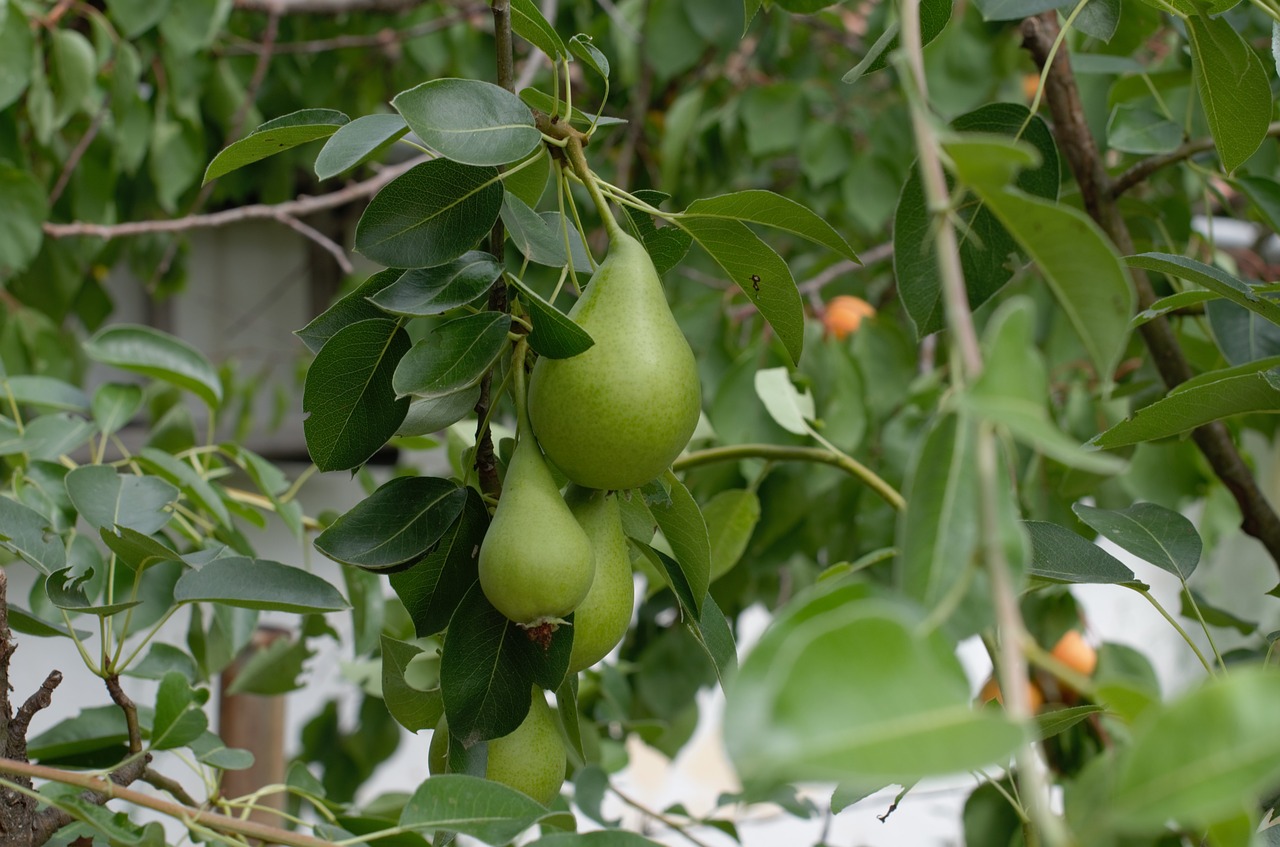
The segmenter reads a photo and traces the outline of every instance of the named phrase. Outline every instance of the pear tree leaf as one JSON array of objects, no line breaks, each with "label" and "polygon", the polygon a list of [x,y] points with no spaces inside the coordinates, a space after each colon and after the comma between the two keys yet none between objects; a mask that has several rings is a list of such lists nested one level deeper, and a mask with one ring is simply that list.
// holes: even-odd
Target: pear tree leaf
[{"label": "pear tree leaf", "polygon": [[143,398],[143,391],[138,385],[111,382],[101,385],[94,393],[91,406],[93,418],[101,433],[107,435],[115,433],[131,420],[141,406]]},{"label": "pear tree leaf", "polygon": [[477,384],[452,393],[433,397],[412,400],[404,420],[396,431],[396,437],[415,437],[437,433],[465,417],[472,412],[479,401],[481,386]]},{"label": "pear tree leaf", "polygon": [[428,554],[458,517],[467,498],[465,491],[449,480],[424,477],[394,477],[336,520],[315,539],[315,546],[329,559],[375,572],[385,572],[410,566]]},{"label": "pear tree leaf", "polygon": [[[687,253],[692,243],[692,239],[689,233],[679,227],[669,225],[658,229],[652,216],[641,210],[625,205],[624,210],[638,237],[644,245],[654,263],[656,271],[661,276],[679,264]],[[656,208],[671,196],[657,190],[643,189],[634,192],[636,197]]]},{"label": "pear tree leaf", "polygon": [[407,397],[398,398],[393,387],[393,376],[399,363],[410,347],[409,337],[396,321],[385,319],[369,319],[347,325],[328,339],[308,370],[304,386],[303,410],[310,415],[303,422],[305,439],[312,459],[321,471],[352,469],[362,465],[393,436],[405,417],[410,402]]},{"label": "pear tree leaf", "polygon": [[1185,585],[1180,595],[1180,614],[1185,618],[1192,620],[1203,618],[1205,625],[1234,629],[1242,636],[1250,636],[1258,629],[1258,625],[1210,603],[1198,592]]},{"label": "pear tree leaf", "polygon": [[106,546],[123,562],[135,571],[140,572],[154,565],[169,561],[183,561],[182,556],[152,536],[125,526],[101,527],[99,534]]},{"label": "pear tree leaf", "polygon": [[312,573],[274,561],[240,556],[229,556],[212,560],[200,568],[184,573],[174,588],[174,601],[180,603],[210,602],[238,608],[301,613],[340,611],[349,608],[349,604],[332,585]]},{"label": "pear tree leaf", "polygon": [[[520,99],[531,108],[541,111],[547,114],[564,114],[565,104],[563,100],[557,103],[553,97],[536,88],[524,88],[519,93]],[[608,116],[597,117],[582,111],[575,106],[570,117],[571,123],[576,126],[584,129],[588,127],[594,122],[597,128],[620,125],[628,122],[624,119]]]},{"label": "pear tree leaf", "polygon": [[69,567],[48,576],[44,582],[44,591],[50,602],[59,609],[90,614],[105,618],[141,604],[141,600],[129,600],[111,603],[100,603],[94,602],[99,592],[93,588],[94,567],[80,572],[75,567]]},{"label": "pear tree leaf", "polygon": [[487,292],[502,273],[502,267],[491,254],[481,251],[470,251],[452,261],[435,267],[413,269],[405,271],[389,285],[367,296],[370,302],[384,311],[394,315],[417,316],[435,315],[472,302]]},{"label": "pear tree leaf", "polygon": [[445,78],[428,81],[396,95],[391,102],[417,136],[449,160],[467,165],[480,166],[504,165],[524,158],[541,143],[541,133],[536,127],[532,112],[516,95],[497,85],[474,79]]},{"label": "pear tree leaf", "polygon": [[670,494],[670,504],[655,503],[650,505],[650,510],[671,547],[682,573],[690,588],[694,618],[700,617],[710,581],[711,562],[709,537],[706,522],[696,501],[674,473],[667,471],[662,481]]},{"label": "pear tree leaf", "polygon": [[384,186],[370,202],[357,224],[355,238],[356,249],[369,258],[390,267],[409,268],[431,267],[444,264],[472,249],[490,230],[500,211],[503,195],[502,183],[497,168],[472,166],[441,158],[419,164]]},{"label": "pear tree leaf", "polygon": [[400,598],[414,624],[416,635],[421,638],[433,635],[445,629],[455,609],[478,578],[478,550],[489,524],[489,514],[477,491],[467,487],[465,501],[459,514],[427,555],[409,568],[391,573],[389,580],[392,588]]},{"label": "pear tree leaf", "polygon": [[452,773],[433,777],[422,782],[405,805],[400,817],[399,826],[412,831],[427,832],[446,831],[464,834],[488,844],[505,844],[535,824],[548,810],[524,794],[497,782],[459,773]]},{"label": "pear tree leaf", "polygon": [[188,681],[180,672],[172,671],[163,677],[157,690],[150,744],[152,750],[167,750],[185,746],[208,730],[208,719],[203,708],[209,693],[207,689],[193,689]]},{"label": "pear tree leaf", "polygon": [[857,255],[842,236],[822,218],[803,205],[773,192],[765,190],[747,190],[693,201],[680,217],[709,217],[718,219],[743,221],[776,228],[826,247],[853,261],[858,261]]},{"label": "pear tree leaf", "polygon": [[402,116],[389,114],[376,114],[359,117],[339,127],[328,140],[317,156],[314,168],[317,178],[324,180],[339,175],[368,161],[388,148],[408,132],[409,128]]},{"label": "pear tree leaf", "polygon": [[395,720],[411,732],[435,728],[443,714],[443,706],[439,687],[425,691],[411,685],[406,678],[406,671],[410,664],[423,655],[423,649],[417,645],[392,639],[384,634],[381,638],[382,654],[382,685],[383,699]]},{"label": "pear tree leaf", "polygon": [[[48,217],[48,199],[43,186],[34,176],[4,160],[0,160],[0,272],[16,273],[25,269],[39,254],[43,238],[41,223]],[[14,38],[9,33],[14,30],[27,30],[20,21],[12,25],[0,28],[0,49]],[[0,96],[5,92],[5,76],[0,73]]]},{"label": "pear tree leaf", "polygon": [[344,113],[327,109],[304,109],[264,123],[248,135],[220,151],[207,167],[203,181],[205,183],[240,168],[305,143],[333,135],[338,129],[350,121]]},{"label": "pear tree leaf", "polygon": [[802,393],[792,384],[787,367],[757,370],[754,379],[756,393],[774,422],[789,432],[799,435],[809,435],[813,431],[809,422],[816,419],[816,408],[812,395],[807,389]]},{"label": "pear tree leaf", "polygon": [[406,272],[400,269],[388,268],[373,274],[355,289],[341,298],[301,329],[294,332],[312,353],[318,353],[327,341],[340,330],[359,321],[386,317],[386,311],[380,308],[372,301],[380,292],[399,280]]},{"label": "pear tree leaf", "polygon": [[563,267],[567,264],[564,235],[561,225],[565,224],[565,219],[557,213],[554,217],[545,218],[511,193],[506,193],[503,198],[502,219],[513,242],[524,256],[534,263],[550,267]]},{"label": "pear tree leaf", "polygon": [[1158,504],[1146,502],[1140,502],[1122,510],[1101,509],[1077,503],[1071,508],[1080,520],[1128,552],[1186,581],[1196,569],[1202,555],[1202,541],[1192,522],[1181,514]]},{"label": "pear tree leaf", "polygon": [[90,407],[88,398],[80,388],[57,378],[32,375],[12,375],[0,381],[13,401],[21,405],[30,405],[48,409],[63,411],[88,412]]},{"label": "pear tree leaf", "polygon": [[401,359],[394,372],[392,386],[398,396],[436,397],[454,393],[477,383],[493,365],[509,344],[507,335],[511,325],[511,316],[505,313],[486,311],[453,319],[438,326],[424,339],[412,347]]},{"label": "pear tree leaf", "polygon": [[1193,282],[1275,324],[1280,326],[1280,303],[1253,291],[1252,287],[1219,269],[1186,257],[1162,253],[1146,253],[1124,258],[1129,267],[1142,268]]},{"label": "pear tree leaf", "polygon": [[554,28],[541,13],[536,3],[531,0],[510,0],[511,21],[513,30],[519,35],[547,55],[553,62],[560,59],[567,59],[569,55],[562,40]]},{"label": "pear tree leaf", "polygon": [[97,362],[164,381],[195,394],[211,408],[216,409],[222,401],[222,385],[216,371],[203,354],[181,339],[150,327],[125,324],[112,324],[101,329],[84,342],[83,349],[88,357]]},{"label": "pear tree leaf", "polygon": [[53,530],[48,519],[34,510],[7,497],[0,497],[0,545],[18,555],[47,576],[63,569],[66,565],[66,549],[60,535]]},{"label": "pear tree leaf", "polygon": [[591,36],[579,32],[570,39],[568,47],[572,54],[590,68],[604,80],[608,80],[610,73],[610,66],[607,58],[594,44]]},{"label": "pear tree leaf", "polygon": [[1067,528],[1048,522],[1027,520],[1024,524],[1032,543],[1032,559],[1029,571],[1029,576],[1053,583],[1078,584],[1136,584],[1136,579],[1132,570],[1102,548]]},{"label": "pear tree leaf", "polygon": [[568,358],[580,354],[595,344],[594,339],[580,326],[522,282],[512,277],[511,282],[519,291],[529,309],[533,328],[528,338],[530,346],[541,355],[550,358]]},{"label": "pear tree leaf", "polygon": [[1223,168],[1229,174],[1251,157],[1265,139],[1272,109],[1271,87],[1266,70],[1254,50],[1224,17],[1213,18],[1198,9],[1184,18],[1191,55],[1193,73],[1203,110]]},{"label": "pear tree leaf", "polygon": [[65,479],[66,490],[81,517],[95,529],[110,528],[117,526],[127,527],[145,535],[154,533],[166,526],[172,515],[172,507],[181,492],[170,483],[157,477],[118,473],[115,468],[107,465],[84,465],[69,472]]}]

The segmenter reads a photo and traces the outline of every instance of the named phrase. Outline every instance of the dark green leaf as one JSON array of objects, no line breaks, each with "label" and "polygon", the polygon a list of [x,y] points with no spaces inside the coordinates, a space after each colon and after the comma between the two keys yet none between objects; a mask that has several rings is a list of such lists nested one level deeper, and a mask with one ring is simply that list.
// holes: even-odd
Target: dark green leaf
[{"label": "dark green leaf", "polygon": [[691,592],[693,617],[699,618],[710,582],[711,566],[711,551],[707,526],[697,502],[674,473],[668,471],[662,480],[670,495],[670,502],[650,504],[650,510],[670,545]]},{"label": "dark green leaf", "polygon": [[1200,560],[1203,543],[1192,522],[1179,513],[1158,504],[1141,502],[1122,510],[1101,509],[1077,503],[1071,507],[1080,520],[1128,552],[1178,577],[1184,581],[1191,576]]},{"label": "dark green leaf", "polygon": [[100,585],[94,586],[91,581],[95,575],[95,568],[90,568],[82,572],[76,572],[76,568],[67,568],[47,576],[44,584],[45,592],[50,602],[60,609],[86,613],[102,617],[109,617],[119,612],[139,605],[141,601],[136,600],[110,603],[95,603]]},{"label": "dark green leaf", "polygon": [[213,517],[223,526],[231,526],[231,515],[217,490],[191,465],[170,454],[152,447],[145,447],[137,454],[141,465],[147,470],[177,486],[188,499]]},{"label": "dark green leaf", "polygon": [[554,61],[569,56],[564,44],[554,28],[541,13],[533,0],[510,0],[511,19],[513,31],[532,44]]},{"label": "dark green leaf", "polygon": [[388,266],[404,268],[432,267],[451,261],[474,247],[488,232],[500,211],[503,194],[502,184],[496,168],[471,166],[444,159],[436,159],[418,165],[384,186],[368,205],[357,225],[355,239],[356,249],[371,259]]},{"label": "dark green leaf", "polygon": [[1136,581],[1133,571],[1096,545],[1068,529],[1053,523],[1038,521],[1025,521],[1025,526],[1032,542],[1032,560],[1029,571],[1030,576],[1055,583],[1080,584],[1131,584]]},{"label": "dark green leaf", "polygon": [[487,311],[453,319],[438,326],[424,339],[413,346],[401,359],[393,375],[392,386],[398,396],[415,395],[421,397],[431,397],[451,394],[478,383],[507,347],[511,316],[505,313]]},{"label": "dark green leaf", "polygon": [[579,32],[571,38],[568,45],[570,52],[606,81],[610,74],[610,66],[607,58],[594,44],[591,36]]},{"label": "dark green leaf", "polygon": [[192,689],[189,682],[180,672],[170,672],[163,677],[157,691],[150,748],[156,750],[166,750],[185,746],[205,732],[208,727],[208,720],[202,708],[209,692]]},{"label": "dark green leaf", "polygon": [[[32,78],[32,66],[36,55],[35,41],[24,10],[13,0],[6,0],[3,4],[7,9],[8,14],[0,13],[0,110],[4,110],[22,96]],[[0,220],[11,220],[8,214],[0,215]]]},{"label": "dark green leaf", "polygon": [[1252,156],[1265,139],[1272,109],[1271,88],[1267,73],[1255,51],[1225,18],[1212,18],[1198,10],[1184,18],[1190,47],[1193,72],[1203,110],[1224,170],[1230,173]]},{"label": "dark green leaf", "polygon": [[1271,323],[1254,312],[1249,311],[1223,299],[1215,299],[1205,304],[1205,310],[1213,336],[1228,363],[1237,367],[1248,366],[1255,370],[1266,370],[1280,363],[1273,360],[1280,356],[1280,325]]},{"label": "dark green leaf", "polygon": [[[636,233],[649,253],[659,275],[663,275],[676,266],[686,255],[692,243],[692,239],[689,233],[679,227],[668,225],[658,229],[653,217],[646,213],[626,205],[623,208]],[[670,196],[665,193],[648,189],[634,191],[635,197],[657,208]]]},{"label": "dark green leaf", "polygon": [[[519,93],[520,99],[531,108],[549,114],[558,114],[563,116],[565,109],[565,104],[563,100],[559,101],[558,110],[555,100],[549,95],[535,88],[524,88]],[[625,124],[627,120],[608,116],[603,116],[597,119],[594,115],[588,114],[574,106],[570,120],[572,124],[585,129],[595,122],[597,127],[604,127]]]},{"label": "dark green leaf", "polygon": [[504,197],[501,215],[511,240],[525,257],[535,263],[550,267],[564,267],[567,263],[565,248],[566,233],[562,227],[570,226],[567,219],[557,213],[545,218],[509,192]]},{"label": "dark green leaf", "polygon": [[1101,706],[1090,704],[1080,706],[1056,708],[1038,714],[1035,719],[1036,723],[1037,738],[1043,740],[1062,733],[1073,726],[1095,714],[1099,714],[1105,711]]},{"label": "dark green leaf", "polygon": [[301,329],[295,332],[312,353],[318,353],[327,341],[340,330],[359,321],[386,317],[386,312],[369,302],[380,292],[400,279],[406,273],[400,269],[388,268],[372,275],[354,290],[337,301]]},{"label": "dark green leaf", "polygon": [[[870,43],[871,47],[859,63],[841,78],[843,83],[852,84],[863,76],[880,70],[888,66],[888,59],[900,46],[900,28],[896,18],[882,33],[868,33],[864,43]],[[919,6],[921,40],[924,45],[931,43],[945,28],[951,17],[953,0],[922,0]]]},{"label": "dark green leaf", "polygon": [[324,180],[338,175],[368,161],[388,148],[408,132],[409,128],[401,115],[375,114],[360,117],[341,126],[328,140],[317,156],[315,163],[315,173],[319,179]]},{"label": "dark green leaf", "polygon": [[858,257],[847,242],[830,224],[803,205],[770,191],[762,190],[750,190],[693,201],[680,217],[703,217],[750,222],[780,229],[826,247],[856,262]]},{"label": "dark green leaf", "polygon": [[48,409],[67,411],[88,412],[89,408],[88,398],[82,390],[75,386],[62,380],[45,376],[13,375],[0,382],[7,390],[7,394],[19,405],[31,405]]},{"label": "dark green leaf", "polygon": [[442,699],[438,687],[424,690],[410,683],[410,664],[424,660],[437,661],[416,645],[392,639],[383,634],[381,638],[382,656],[382,692],[389,711],[399,723],[411,732],[417,732],[424,729],[435,729],[443,713]]},{"label": "dark green leaf", "polygon": [[1168,153],[1177,148],[1185,138],[1182,127],[1156,110],[1129,103],[1118,103],[1113,109],[1107,125],[1107,142],[1111,148],[1129,153],[1146,154]]},{"label": "dark green leaf", "polygon": [[[65,624],[60,623],[56,625],[37,616],[9,602],[8,606],[9,622],[14,632],[35,637],[70,637]],[[93,634],[87,630],[76,630],[76,637],[83,641]]]},{"label": "dark green leaf", "polygon": [[340,112],[327,109],[304,109],[275,119],[263,124],[242,139],[234,142],[217,154],[206,170],[203,181],[207,183],[225,174],[283,151],[314,140],[331,136],[342,126],[349,122],[349,118]]},{"label": "dark green leaf", "polygon": [[211,407],[216,409],[222,401],[222,385],[212,365],[197,349],[178,338],[150,327],[125,324],[113,324],[98,331],[84,343],[84,352],[92,360],[170,383],[195,394]]},{"label": "dark green leaf", "polygon": [[1188,280],[1201,286],[1234,303],[1259,315],[1274,324],[1280,325],[1280,305],[1275,301],[1256,292],[1247,284],[1218,269],[1189,258],[1163,253],[1146,253],[1128,257],[1124,260],[1129,266],[1141,268]]},{"label": "dark green leaf", "polygon": [[240,608],[301,613],[337,611],[348,608],[349,604],[332,585],[311,573],[275,561],[237,556],[231,556],[213,560],[197,570],[188,571],[178,582],[173,593],[176,602],[213,602]]},{"label": "dark green leaf", "polygon": [[47,576],[66,567],[66,552],[62,539],[51,527],[48,520],[38,512],[7,497],[0,496],[0,544],[16,553]]},{"label": "dark green leaf", "polygon": [[594,341],[586,331],[534,291],[513,277],[510,281],[519,291],[530,312],[532,330],[528,337],[530,346],[541,355],[550,358],[568,358],[579,354],[593,346]]},{"label": "dark green leaf", "polygon": [[466,500],[461,512],[427,557],[409,569],[391,574],[389,581],[413,621],[417,637],[435,635],[446,627],[456,607],[477,579],[477,563],[478,551],[489,522],[489,513],[474,488],[466,488]]},{"label": "dark green leaf", "polygon": [[328,340],[309,368],[304,387],[303,410],[310,414],[304,421],[304,432],[311,457],[321,471],[351,469],[363,464],[394,435],[407,413],[409,399],[396,397],[392,382],[397,365],[410,347],[409,337],[396,321],[372,318],[345,326]]},{"label": "dark green leaf", "polygon": [[[1237,176],[1234,181],[1260,214],[1268,226],[1275,231],[1280,231],[1280,183],[1267,177],[1252,175]],[[1276,32],[1280,35],[1280,22],[1278,22]]]},{"label": "dark green leaf", "polygon": [[104,527],[99,530],[100,536],[107,547],[134,571],[144,571],[151,566],[168,561],[184,561],[180,555],[153,537],[126,526]]},{"label": "dark green leaf", "polygon": [[472,413],[479,400],[481,387],[478,383],[455,393],[411,401],[407,415],[395,434],[399,437],[413,437],[433,434],[442,430]]},{"label": "dark green leaf", "polygon": [[372,494],[336,520],[315,539],[315,547],[333,560],[377,572],[409,566],[425,556],[440,539],[462,511],[467,494],[452,481],[429,477],[396,477],[381,486]]},{"label": "dark green leaf", "polygon": [[171,507],[180,495],[178,489],[164,480],[157,477],[118,473],[113,467],[102,465],[84,465],[68,473],[65,482],[68,495],[83,519],[96,529],[111,528],[118,526],[131,528],[144,535],[149,535],[163,528],[172,516]]},{"label": "dark green leaf", "polygon": [[92,412],[94,420],[102,434],[108,435],[117,431],[129,422],[141,406],[143,394],[139,386],[121,383],[105,383],[95,391],[92,401]]},{"label": "dark green leaf", "polygon": [[450,160],[474,166],[504,165],[525,158],[542,141],[530,110],[516,95],[492,83],[469,79],[445,78],[425,82],[394,97],[391,104],[405,119],[411,129],[428,145]]},{"label": "dark green leaf", "polygon": [[547,809],[520,792],[499,783],[463,774],[447,774],[430,778],[419,785],[405,806],[399,821],[401,827],[425,832],[443,830],[465,834],[490,844],[505,844],[530,827],[541,817],[547,814]]},{"label": "dark green leaf", "polygon": [[452,261],[435,267],[411,269],[402,273],[391,284],[367,295],[370,302],[387,313],[410,316],[426,316],[438,314],[472,302],[485,293],[502,274],[502,266],[491,254],[481,251],[470,251]]}]

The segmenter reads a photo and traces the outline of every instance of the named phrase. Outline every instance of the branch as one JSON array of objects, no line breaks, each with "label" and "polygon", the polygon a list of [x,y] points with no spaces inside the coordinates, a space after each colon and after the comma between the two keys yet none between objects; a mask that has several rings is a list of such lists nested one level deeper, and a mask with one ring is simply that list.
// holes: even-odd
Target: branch
[{"label": "branch", "polygon": [[27,751],[27,736],[30,723],[37,712],[51,705],[53,691],[62,683],[63,675],[59,670],[52,670],[38,689],[24,703],[8,726],[6,756],[25,760]]},{"label": "branch", "polygon": [[106,225],[83,222],[59,223],[45,222],[42,226],[45,235],[52,238],[89,237],[110,239],[162,232],[182,232],[196,229],[220,227],[247,220],[273,219],[278,221],[282,216],[300,217],[316,212],[339,207],[375,194],[391,181],[430,157],[420,156],[383,170],[376,176],[331,193],[305,197],[276,204],[253,204],[212,213],[196,214],[174,219],[130,222],[112,225]]},{"label": "branch", "polygon": [[424,4],[427,0],[235,0],[234,7],[241,10],[281,14],[313,14],[336,15],[352,12],[403,12]]},{"label": "branch", "polygon": [[142,751],[142,744],[136,706],[133,702],[125,693],[120,685],[118,675],[106,676],[105,682],[112,699],[121,709],[125,716],[128,733],[130,753],[136,755]]},{"label": "branch", "polygon": [[[481,2],[458,11],[401,29],[386,27],[374,33],[364,34],[346,34],[329,38],[275,43],[274,53],[278,55],[315,54],[344,49],[357,49],[378,48],[424,36],[467,20],[486,7]],[[214,52],[224,56],[260,54],[263,45],[255,42],[230,44]]]},{"label": "branch", "polygon": [[[1147,158],[1139,161],[1118,175],[1110,185],[1109,195],[1112,199],[1116,199],[1145,180],[1159,170],[1190,158],[1200,153],[1212,150],[1216,144],[1211,136],[1188,141],[1172,151]],[[1266,131],[1268,136],[1280,136],[1280,122],[1272,122]]]},{"label": "branch", "polygon": [[[1084,112],[1066,48],[1060,50],[1047,75],[1045,93],[1055,124],[1055,135],[1080,187],[1085,209],[1107,234],[1123,256],[1135,252],[1132,237],[1114,199],[1115,194],[1095,142],[1084,119]],[[1193,440],[1238,504],[1242,515],[1242,530],[1260,540],[1280,569],[1280,518],[1259,488],[1257,481],[1241,456],[1227,427],[1219,421],[1201,427],[1193,431]],[[1170,389],[1191,378],[1193,372],[1167,319],[1159,316],[1139,328],[1159,374]],[[1059,28],[1055,11],[1022,21],[1023,44],[1040,68],[1044,67]],[[1139,269],[1130,269],[1140,309],[1148,309],[1157,298],[1148,276]]]},{"label": "branch", "polygon": [[67,157],[59,177],[50,191],[47,202],[48,207],[53,207],[65,190],[77,166],[101,128],[102,121],[109,110],[110,100],[108,96],[103,102],[94,115],[88,128]]},{"label": "branch", "polygon": [[192,807],[200,807],[204,805],[197,801],[175,780],[148,767],[143,772],[140,779],[156,788],[167,792],[184,805]]},{"label": "branch", "polygon": [[354,267],[348,257],[344,248],[323,233],[298,219],[288,215],[283,214],[277,216],[277,220],[289,227],[318,245],[332,256],[345,275],[354,273]]},{"label": "branch", "polygon": [[9,681],[10,660],[17,647],[11,639],[11,633],[8,621],[7,596],[7,574],[4,568],[0,568],[0,744],[8,735],[8,728],[13,716],[10,694],[12,687]]}]

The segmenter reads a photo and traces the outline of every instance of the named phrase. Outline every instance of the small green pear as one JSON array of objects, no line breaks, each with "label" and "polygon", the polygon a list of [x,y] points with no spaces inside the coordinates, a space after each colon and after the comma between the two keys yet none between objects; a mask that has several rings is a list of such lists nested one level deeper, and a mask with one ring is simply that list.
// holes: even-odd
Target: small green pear
[{"label": "small green pear", "polygon": [[570,480],[588,488],[616,490],[635,488],[659,476],[686,446],[697,424],[702,401],[696,360],[667,303],[659,275],[643,245],[614,226],[610,234],[610,249],[583,294],[568,313],[596,342],[587,351],[567,359],[540,358],[533,368],[529,389],[529,414],[535,433],[547,456]]},{"label": "small green pear", "polygon": [[628,545],[624,533],[616,494],[571,486],[565,497],[572,512],[590,540],[595,564],[595,576],[588,594],[575,611],[573,644],[568,669],[570,673],[576,673],[597,663],[615,647],[626,633],[633,612],[634,586]]},{"label": "small green pear", "polygon": [[[486,778],[520,791],[543,805],[548,805],[558,794],[565,778],[567,754],[552,711],[540,688],[533,687],[530,711],[521,724],[510,734],[488,742]],[[433,734],[428,753],[429,773],[436,775],[448,772],[448,729],[446,719],[442,716]]]},{"label": "small green pear", "polygon": [[594,574],[590,542],[564,501],[535,439],[522,427],[504,482],[503,492],[478,554],[479,578],[483,592],[493,606],[509,619],[529,628],[555,622],[571,613],[588,594]]}]

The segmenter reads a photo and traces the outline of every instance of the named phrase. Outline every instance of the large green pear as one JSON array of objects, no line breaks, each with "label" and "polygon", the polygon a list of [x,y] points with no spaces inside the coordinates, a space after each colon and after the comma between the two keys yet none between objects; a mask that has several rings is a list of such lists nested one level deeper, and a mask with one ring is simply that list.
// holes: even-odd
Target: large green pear
[{"label": "large green pear", "polygon": [[585,352],[567,359],[540,358],[533,368],[529,391],[529,414],[534,431],[548,458],[572,481],[589,488],[615,490],[638,487],[660,475],[686,446],[700,417],[701,393],[696,363],[690,347],[667,304],[659,275],[642,243],[615,228],[608,253],[568,315],[594,338],[594,345]]},{"label": "large green pear", "polygon": [[628,545],[624,533],[616,494],[572,486],[565,496],[572,512],[590,540],[595,564],[595,576],[587,596],[577,608],[574,615],[574,634],[568,671],[575,673],[596,664],[616,646],[625,634],[631,619],[634,600],[634,586]]},{"label": "large green pear", "polygon": [[591,544],[566,504],[534,438],[524,429],[517,443],[504,482],[503,491],[491,523],[481,545],[478,558],[479,579],[485,596],[501,613],[516,623],[531,627],[561,619],[573,611],[586,596],[594,576]]},{"label": "large green pear", "polygon": [[[552,711],[540,689],[534,686],[529,712],[517,729],[508,735],[488,742],[486,778],[520,791],[546,806],[558,795],[565,777],[567,754]],[[448,730],[446,718],[441,717],[430,742],[428,754],[429,771],[434,775],[448,772]]]}]

